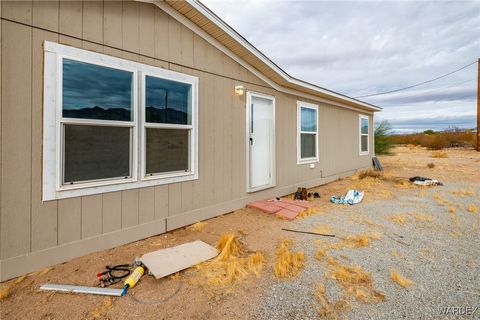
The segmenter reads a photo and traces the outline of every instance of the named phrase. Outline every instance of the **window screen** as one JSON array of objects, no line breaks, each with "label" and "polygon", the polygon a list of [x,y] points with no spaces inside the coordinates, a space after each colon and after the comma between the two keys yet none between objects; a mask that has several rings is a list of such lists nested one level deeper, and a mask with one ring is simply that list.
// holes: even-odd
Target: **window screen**
[{"label": "window screen", "polygon": [[146,175],[152,174],[179,171],[189,171],[189,130],[167,129],[146,128]]},{"label": "window screen", "polygon": [[316,156],[316,145],[315,147],[316,142],[316,138],[314,134],[301,134],[301,157],[304,158],[312,158]]},{"label": "window screen", "polygon": [[130,156],[131,128],[127,127],[96,126],[86,125],[78,125],[64,124],[64,184],[70,184],[76,182],[96,180],[110,178],[130,177]]},{"label": "window screen", "polygon": [[364,152],[368,152],[368,136],[366,135],[362,135],[361,138],[361,151]]}]

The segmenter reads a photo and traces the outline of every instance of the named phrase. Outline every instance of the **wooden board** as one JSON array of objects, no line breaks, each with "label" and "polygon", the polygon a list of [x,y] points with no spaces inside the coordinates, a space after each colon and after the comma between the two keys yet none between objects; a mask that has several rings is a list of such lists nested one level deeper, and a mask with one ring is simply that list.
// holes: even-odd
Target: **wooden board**
[{"label": "wooden board", "polygon": [[148,253],[142,256],[141,259],[142,263],[150,270],[157,280],[158,279],[185,269],[207,260],[214,258],[218,255],[218,250],[200,240],[196,240],[196,241],[183,244],[175,247],[163,249]]}]

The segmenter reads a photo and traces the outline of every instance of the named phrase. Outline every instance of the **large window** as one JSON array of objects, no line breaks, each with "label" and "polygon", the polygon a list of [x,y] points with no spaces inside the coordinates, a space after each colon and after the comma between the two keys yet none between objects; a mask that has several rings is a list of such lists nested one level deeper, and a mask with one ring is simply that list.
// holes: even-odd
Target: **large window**
[{"label": "large window", "polygon": [[43,200],[49,200],[190,180],[198,178],[197,162],[198,78],[188,75],[45,41],[44,124],[44,171]]},{"label": "large window", "polygon": [[318,154],[318,106],[316,105],[299,101],[297,103],[297,163],[300,164],[318,162],[319,159]]},{"label": "large window", "polygon": [[368,155],[369,153],[369,120],[368,116],[360,115],[359,118],[359,130],[360,142],[359,140],[360,148],[360,155]]},{"label": "large window", "polygon": [[62,100],[62,116],[59,124],[62,138],[61,163],[62,178],[61,185],[71,185],[88,181],[108,179],[127,179],[132,177],[131,156],[133,127],[135,127],[134,118],[134,92],[136,85],[133,71],[121,70],[90,63],[65,58],[61,60],[62,76],[61,88]]}]

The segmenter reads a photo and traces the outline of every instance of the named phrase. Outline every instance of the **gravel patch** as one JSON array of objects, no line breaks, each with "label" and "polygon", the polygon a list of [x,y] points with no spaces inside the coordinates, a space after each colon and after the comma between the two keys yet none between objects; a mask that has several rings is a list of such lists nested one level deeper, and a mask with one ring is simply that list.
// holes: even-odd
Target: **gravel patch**
[{"label": "gravel patch", "polygon": [[[480,238],[479,234],[480,214],[467,212],[468,205],[474,204],[480,211],[480,189],[478,184],[449,184],[445,186],[426,189],[410,189],[392,199],[362,203],[351,207],[339,205],[326,214],[312,216],[286,224],[290,228],[310,231],[318,225],[329,224],[336,236],[343,236],[377,231],[383,234],[381,240],[372,240],[368,247],[329,251],[327,255],[332,256],[345,265],[358,265],[372,274],[374,288],[386,295],[386,302],[368,304],[356,302],[352,297],[348,298],[352,310],[342,315],[351,319],[446,319],[459,317],[451,314],[453,309],[448,310],[449,314],[442,313],[442,308],[458,307],[459,312],[468,312],[473,314],[462,315],[462,319],[480,319]],[[319,283],[324,282],[327,295],[332,302],[342,297],[342,290],[334,280],[325,280],[325,271],[329,268],[325,258],[319,262],[315,257],[317,245],[314,240],[339,241],[331,238],[299,234],[287,234],[296,241],[293,249],[304,250],[306,257],[306,267],[297,278],[274,281],[269,291],[262,297],[255,315],[261,319],[319,319],[317,311],[318,305],[314,293]],[[409,288],[402,288],[390,279],[390,271],[395,268],[403,276],[414,282]],[[407,214],[407,223],[403,225],[390,220],[390,216]],[[431,216],[434,221],[416,221],[415,214]],[[453,192],[466,189],[474,194],[458,195]],[[379,225],[370,225],[364,220],[370,220]],[[455,207],[455,213],[449,212],[450,207]],[[444,203],[439,205],[438,198]]]}]

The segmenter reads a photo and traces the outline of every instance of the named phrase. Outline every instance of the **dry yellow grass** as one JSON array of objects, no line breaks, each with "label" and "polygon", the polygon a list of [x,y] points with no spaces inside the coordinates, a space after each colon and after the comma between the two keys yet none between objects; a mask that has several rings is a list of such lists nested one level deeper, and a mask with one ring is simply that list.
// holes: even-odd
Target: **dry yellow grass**
[{"label": "dry yellow grass", "polygon": [[464,197],[470,196],[474,196],[475,192],[473,190],[469,189],[470,190],[462,189],[458,189],[460,190],[456,190],[452,191],[452,195],[453,194],[457,196]]},{"label": "dry yellow grass", "polygon": [[16,279],[6,283],[2,284],[2,288],[0,290],[0,301],[9,297],[12,291],[15,287],[16,286],[24,280],[26,279],[26,276],[22,276],[17,278]]},{"label": "dry yellow grass", "polygon": [[414,282],[402,276],[395,270],[391,270],[391,274],[390,274],[392,281],[393,281],[400,285],[401,287],[406,288],[410,286],[410,285]]},{"label": "dry yellow grass", "polygon": [[395,249],[394,248],[391,252],[392,257],[398,258],[402,258],[402,255]]},{"label": "dry yellow grass", "polygon": [[107,315],[108,311],[112,308],[113,304],[112,298],[111,297],[107,297],[100,303],[95,306],[90,312],[87,318],[88,319],[107,319],[106,315]]},{"label": "dry yellow grass", "polygon": [[174,280],[178,280],[180,277],[180,272],[176,272],[176,273],[170,276],[169,279]]},{"label": "dry yellow grass", "polygon": [[417,222],[432,222],[434,219],[435,218],[431,215],[420,213],[412,213],[412,214]]},{"label": "dry yellow grass", "polygon": [[265,260],[264,254],[260,252],[255,252],[247,257],[246,263],[247,269],[248,270],[252,272],[258,277],[260,276]]},{"label": "dry yellow grass", "polygon": [[191,225],[187,228],[188,230],[198,232],[203,230],[206,224],[205,222],[201,222],[201,221]]},{"label": "dry yellow grass", "polygon": [[407,180],[398,180],[397,182],[396,180],[395,186],[398,188],[406,189],[409,188],[414,188],[418,187],[418,186],[414,184]]},{"label": "dry yellow grass", "polygon": [[315,256],[317,260],[322,260],[325,256],[328,250],[329,249],[325,248],[321,247],[322,248],[317,249]]},{"label": "dry yellow grass", "polygon": [[350,266],[342,265],[339,263],[334,263],[326,274],[328,279],[336,280],[338,284],[342,287],[345,295],[353,297],[357,301],[365,303],[372,303],[384,301],[386,296],[373,288],[372,275],[359,266]]},{"label": "dry yellow grass", "polygon": [[467,210],[468,212],[473,213],[478,213],[478,209],[476,205],[472,203],[468,205]]},{"label": "dry yellow grass", "polygon": [[350,177],[352,183],[349,187],[349,189],[353,189],[365,191],[369,196],[369,198],[385,199],[393,197],[393,193],[386,188],[381,186],[385,186],[385,183],[392,180],[392,178],[390,174],[384,171],[383,172],[379,172],[372,170],[365,170],[357,172],[354,176]]},{"label": "dry yellow grass", "polygon": [[451,206],[451,207],[448,208],[448,212],[453,213],[457,212],[456,211],[456,207]]},{"label": "dry yellow grass", "polygon": [[340,250],[346,248],[358,248],[365,247],[370,245],[370,240],[379,240],[383,234],[379,232],[375,231],[369,233],[354,235],[350,235],[340,238],[341,240],[340,242],[330,243],[325,243],[321,241],[317,241],[319,247],[316,252],[315,256],[317,260],[322,260],[330,250]]},{"label": "dry yellow grass", "polygon": [[448,158],[448,153],[443,151],[435,151],[431,153],[431,157],[434,158]]},{"label": "dry yellow grass", "polygon": [[277,278],[291,278],[297,276],[298,274],[304,267],[305,256],[303,251],[293,252],[290,251],[290,248],[293,243],[293,241],[289,239],[283,239],[279,244],[277,248],[276,257],[276,261],[274,267],[274,273]]},{"label": "dry yellow grass", "polygon": [[325,287],[322,282],[320,283],[315,293],[315,295],[319,303],[319,307],[317,309],[319,314],[322,319],[336,320],[340,319],[341,314],[349,309],[350,307],[347,301],[343,298],[338,301],[334,303],[331,303],[326,296],[326,292]]},{"label": "dry yellow grass", "polygon": [[295,218],[300,219],[313,215],[321,214],[323,212],[321,212],[317,209],[319,208],[313,207],[306,209],[300,212],[298,216]]},{"label": "dry yellow grass", "polygon": [[436,192],[433,195],[433,199],[438,203],[436,204],[443,205],[445,201],[445,200],[441,194]]},{"label": "dry yellow grass", "polygon": [[402,225],[405,225],[408,221],[408,215],[406,214],[395,214],[397,215],[392,215],[388,217],[388,219],[395,223]]},{"label": "dry yellow grass", "polygon": [[332,233],[332,229],[331,225],[325,224],[324,225],[320,225],[314,228],[313,231],[319,233],[326,234],[330,234]]},{"label": "dry yellow grass", "polygon": [[371,239],[374,240],[378,240],[382,238],[383,234],[381,232],[375,231],[374,231],[367,233],[366,236]]},{"label": "dry yellow grass", "polygon": [[353,248],[357,248],[364,247],[368,246],[370,243],[368,236],[364,235],[365,234],[362,234],[358,235],[351,235],[344,238],[343,239],[345,243],[345,247]]},{"label": "dry yellow grass", "polygon": [[232,290],[232,285],[245,279],[248,275],[252,274],[260,276],[265,260],[263,253],[259,252],[255,252],[247,254],[243,246],[238,240],[236,236],[232,234],[222,234],[217,244],[220,254],[214,259],[195,266],[198,272],[197,276],[191,282],[200,285],[209,290],[214,287],[219,287],[226,288],[227,292]]},{"label": "dry yellow grass", "polygon": [[455,237],[462,237],[464,235],[463,232],[462,232],[459,230],[452,230],[454,231],[450,231],[449,234],[450,236]]}]

